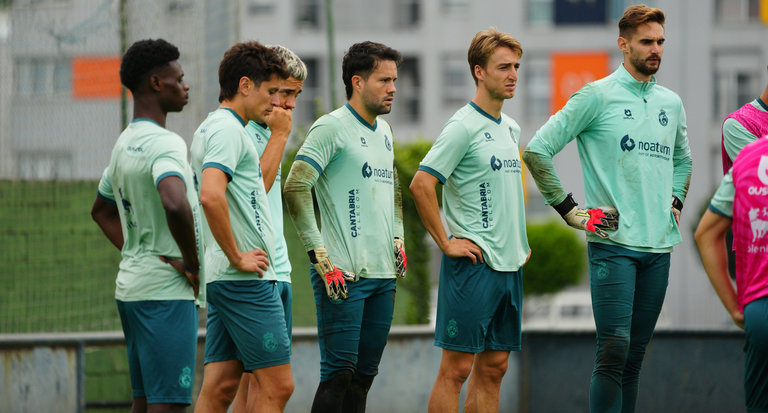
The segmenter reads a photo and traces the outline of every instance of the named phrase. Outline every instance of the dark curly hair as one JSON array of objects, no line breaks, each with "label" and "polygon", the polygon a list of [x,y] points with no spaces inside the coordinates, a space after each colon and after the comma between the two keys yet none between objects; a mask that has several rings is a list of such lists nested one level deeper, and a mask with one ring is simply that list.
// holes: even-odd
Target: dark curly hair
[{"label": "dark curly hair", "polygon": [[226,51],[218,69],[220,89],[219,102],[232,99],[237,93],[239,86],[240,79],[244,76],[252,80],[257,86],[270,79],[274,75],[286,80],[290,74],[282,58],[274,50],[255,41],[237,43]]},{"label": "dark curly hair", "polygon": [[127,50],[122,58],[120,70],[120,75],[121,83],[133,93],[135,93],[142,80],[147,76],[162,68],[166,67],[169,63],[178,59],[180,55],[178,48],[172,44],[163,39],[145,39],[133,43]]},{"label": "dark curly hair", "polygon": [[394,61],[398,67],[402,61],[402,56],[398,51],[383,44],[369,41],[365,41],[351,45],[343,58],[342,67],[342,76],[346,91],[347,99],[351,98],[353,90],[351,80],[353,76],[358,75],[366,78],[373,72],[380,61],[385,60]]}]

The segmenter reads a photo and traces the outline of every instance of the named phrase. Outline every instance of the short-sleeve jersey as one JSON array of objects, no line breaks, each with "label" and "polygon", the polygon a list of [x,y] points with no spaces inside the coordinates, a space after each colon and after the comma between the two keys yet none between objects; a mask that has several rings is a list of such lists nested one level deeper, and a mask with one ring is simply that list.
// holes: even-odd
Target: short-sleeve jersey
[{"label": "short-sleeve jersey", "polygon": [[518,270],[524,263],[529,251],[526,232],[524,204],[521,173],[522,167],[519,150],[520,128],[515,121],[503,113],[497,120],[471,101],[455,113],[446,124],[430,150],[420,164],[419,169],[433,175],[443,184],[443,207],[449,231],[455,237],[470,239],[482,249],[485,261],[493,270],[509,272]]},{"label": "short-sleeve jersey", "polygon": [[[633,250],[651,252],[668,252],[682,239],[671,208],[672,195],[683,201],[687,192],[691,171],[690,150],[687,137],[686,115],[680,97],[670,90],[656,84],[655,77],[647,82],[636,81],[622,65],[611,75],[586,85],[570,98],[566,105],[554,115],[538,130],[528,146],[530,152],[552,156],[562,150],[567,143],[576,138],[583,174],[587,207],[614,206],[620,214],[618,230],[610,233],[610,238],[605,240],[587,231],[587,241],[619,245]],[[552,204],[558,200],[547,199]]]},{"label": "short-sleeve jersey", "polygon": [[352,272],[364,278],[393,278],[395,273],[393,253],[394,223],[393,135],[390,125],[380,117],[371,126],[348,104],[320,118],[314,123],[296,157],[297,161],[305,161],[314,167],[320,175],[314,187],[321,215],[322,239],[332,263],[339,269]]},{"label": "short-sleeve jersey", "polygon": [[741,312],[747,303],[768,295],[768,138],[762,138],[744,147],[735,159],[733,166],[723,179],[709,206],[711,211],[733,219],[732,227],[734,236],[733,249],[736,253],[736,267],[737,299]]},{"label": "short-sleeve jersey", "polygon": [[[199,183],[204,169],[215,168],[225,172],[228,182],[225,194],[228,206],[230,223],[237,248],[241,251],[265,250],[271,263],[275,256],[275,245],[273,228],[259,161],[260,157],[252,139],[245,130],[245,122],[233,111],[227,108],[220,108],[208,115],[195,132],[191,148],[191,165]],[[206,222],[203,232],[205,255],[203,270],[208,283],[215,281],[276,280],[274,268],[271,264],[261,277],[256,273],[244,273],[233,268],[221,248],[215,240]]]},{"label": "short-sleeve jersey", "polygon": [[[291,265],[289,259],[287,246],[284,235],[282,196],[281,187],[281,166],[279,166],[275,180],[267,194],[274,232],[274,236],[276,243],[274,260],[270,262],[274,268],[278,281],[291,282]],[[246,127],[248,134],[253,138],[255,146],[260,156],[263,154],[271,135],[271,132],[266,124],[260,124],[250,120]]]},{"label": "short-sleeve jersey", "polygon": [[121,134],[112,151],[110,162],[99,183],[98,194],[105,201],[116,204],[119,213],[124,241],[116,283],[115,298],[122,301],[163,300],[194,300],[193,291],[186,278],[169,265],[160,260],[160,256],[182,259],[182,255],[169,229],[164,208],[157,187],[160,181],[169,176],[176,176],[182,179],[186,186],[186,192],[195,220],[197,234],[199,234],[199,203],[193,184],[193,175],[187,160],[187,148],[183,139],[178,135],[162,127],[150,119],[138,118],[133,120]]}]

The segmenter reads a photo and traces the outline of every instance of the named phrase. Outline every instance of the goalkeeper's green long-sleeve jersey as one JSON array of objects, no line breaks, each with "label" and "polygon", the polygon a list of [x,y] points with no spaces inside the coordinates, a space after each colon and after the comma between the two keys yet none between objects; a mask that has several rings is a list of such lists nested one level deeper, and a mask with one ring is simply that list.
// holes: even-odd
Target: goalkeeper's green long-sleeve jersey
[{"label": "goalkeeper's green long-sleeve jersey", "polygon": [[622,65],[611,75],[586,85],[573,95],[562,109],[554,115],[538,130],[526,149],[525,161],[548,204],[557,205],[565,199],[566,195],[555,172],[552,157],[559,152],[572,140],[576,138],[583,174],[587,207],[614,206],[620,213],[619,230],[610,233],[610,239],[604,240],[587,232],[588,241],[619,245],[633,250],[651,252],[668,252],[682,239],[671,209],[672,195],[684,201],[689,185],[692,167],[686,129],[686,116],[680,97],[672,91],[657,84],[654,76],[649,82],[638,82]]}]

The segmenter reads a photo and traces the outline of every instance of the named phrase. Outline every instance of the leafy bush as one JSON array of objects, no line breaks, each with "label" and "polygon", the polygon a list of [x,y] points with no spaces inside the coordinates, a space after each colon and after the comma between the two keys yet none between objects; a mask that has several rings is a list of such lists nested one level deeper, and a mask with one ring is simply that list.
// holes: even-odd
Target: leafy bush
[{"label": "leafy bush", "polygon": [[523,273],[524,294],[543,294],[557,292],[568,286],[577,284],[584,275],[586,267],[586,250],[584,242],[579,239],[577,232],[560,221],[553,220],[544,223],[527,225],[527,232],[529,243],[532,253],[530,260],[524,267]]}]

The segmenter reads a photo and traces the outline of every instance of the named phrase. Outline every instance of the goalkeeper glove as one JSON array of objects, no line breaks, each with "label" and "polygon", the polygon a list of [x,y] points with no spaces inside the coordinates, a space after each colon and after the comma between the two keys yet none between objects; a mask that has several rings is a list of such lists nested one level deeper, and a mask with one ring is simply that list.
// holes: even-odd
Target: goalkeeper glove
[{"label": "goalkeeper glove", "polygon": [[683,209],[683,203],[677,197],[673,195],[672,198],[672,204],[671,209],[674,215],[675,220],[678,226],[679,226],[679,221],[682,209]]},{"label": "goalkeeper glove", "polygon": [[396,237],[394,240],[394,249],[396,272],[396,276],[399,278],[404,278],[406,274],[407,263],[407,259],[406,254],[404,248],[404,243],[402,239]]},{"label": "goalkeeper glove", "polygon": [[355,274],[350,273],[339,270],[332,264],[324,247],[318,247],[307,252],[316,272],[320,275],[323,280],[328,297],[334,300],[345,299],[349,296],[346,282],[353,282],[357,280]]},{"label": "goalkeeper glove", "polygon": [[610,238],[604,230],[618,230],[619,213],[614,207],[602,207],[591,209],[578,208],[576,203],[573,198],[571,193],[560,204],[553,206],[556,210],[563,218],[569,226],[578,229],[592,232],[604,239]]}]

